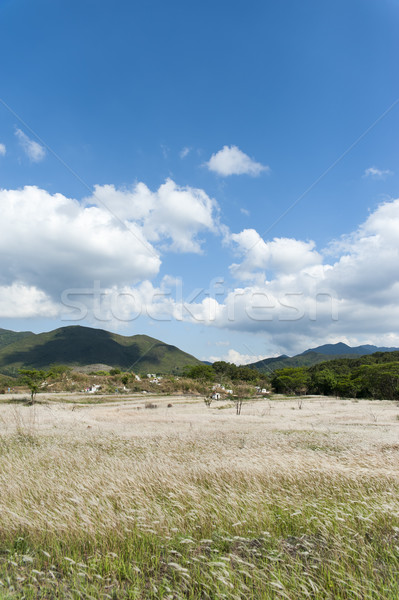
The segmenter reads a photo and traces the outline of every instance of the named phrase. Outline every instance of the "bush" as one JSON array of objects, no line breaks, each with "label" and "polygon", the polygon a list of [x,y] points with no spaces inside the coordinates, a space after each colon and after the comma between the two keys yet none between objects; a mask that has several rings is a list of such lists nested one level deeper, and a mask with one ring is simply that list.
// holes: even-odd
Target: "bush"
[{"label": "bush", "polygon": [[151,402],[146,402],[145,404],[145,408],[148,409],[156,409],[158,406],[155,404]]}]

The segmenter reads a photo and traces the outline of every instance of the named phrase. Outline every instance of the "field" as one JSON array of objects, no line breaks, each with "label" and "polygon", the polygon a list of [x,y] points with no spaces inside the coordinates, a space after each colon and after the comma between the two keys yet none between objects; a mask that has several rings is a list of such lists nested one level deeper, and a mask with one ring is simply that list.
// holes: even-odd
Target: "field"
[{"label": "field", "polygon": [[0,599],[30,598],[277,599],[394,599],[399,597],[399,408],[395,402],[338,400],[334,398],[276,398],[245,403],[239,417],[231,404],[215,402],[208,409],[200,397],[148,397],[112,398],[61,395],[38,395],[39,403],[31,407],[3,395],[0,404]]}]

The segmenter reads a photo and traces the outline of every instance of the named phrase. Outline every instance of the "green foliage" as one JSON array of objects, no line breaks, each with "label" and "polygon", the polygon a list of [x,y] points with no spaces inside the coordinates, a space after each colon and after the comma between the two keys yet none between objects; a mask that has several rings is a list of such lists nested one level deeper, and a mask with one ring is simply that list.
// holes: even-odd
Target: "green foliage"
[{"label": "green foliage", "polygon": [[10,330],[0,329],[0,348],[7,346],[28,336],[33,334],[30,332],[15,332]]},{"label": "green foliage", "polygon": [[62,378],[70,374],[72,370],[70,366],[57,364],[52,364],[51,366],[50,364],[50,369],[47,375],[47,377],[53,379],[57,379]]},{"label": "green foliage", "polygon": [[198,366],[189,367],[184,370],[184,376],[193,379],[198,379],[212,382],[215,378],[215,373],[212,367],[213,366],[201,364],[203,365],[196,365]]},{"label": "green foliage", "polygon": [[39,370],[31,369],[33,370],[28,370],[21,369],[19,372],[21,377],[20,380],[22,385],[26,385],[29,389],[31,393],[31,403],[33,403],[35,399],[36,395],[39,390],[40,386],[46,378],[46,374],[43,370]]},{"label": "green foliage", "polygon": [[310,376],[307,369],[299,367],[297,368],[287,368],[276,370],[272,377],[272,385],[277,393],[292,394],[302,394],[307,393],[310,382]]},{"label": "green foliage", "polygon": [[237,366],[234,364],[223,361],[217,361],[211,365],[198,365],[193,367],[189,367],[184,370],[184,375],[189,378],[202,380],[211,382],[217,380],[220,382],[227,380],[232,382],[241,381],[256,383],[260,378],[259,372],[246,366]]},{"label": "green foliage", "polygon": [[121,369],[117,368],[114,368],[110,370],[109,374],[112,376],[118,375],[121,374]]},{"label": "green foliage", "polygon": [[399,399],[399,352],[377,352],[377,353],[354,358],[342,358],[324,362],[308,368],[288,368],[277,370],[272,378],[272,385],[277,392],[284,393],[305,393],[309,391],[316,394],[327,395],[335,395],[341,397],[354,397],[375,398],[393,400]]},{"label": "green foliage", "polygon": [[317,393],[325,395],[330,395],[334,393],[337,388],[338,380],[336,374],[332,371],[327,368],[321,370],[313,372],[311,378],[310,385],[312,389],[317,390]]},{"label": "green foliage", "polygon": [[217,361],[211,365],[211,366],[216,376],[220,379],[226,378],[232,381],[242,381],[255,382],[259,380],[260,376],[259,372],[255,369],[251,368],[247,366],[237,366],[232,363],[228,363],[224,361]]}]

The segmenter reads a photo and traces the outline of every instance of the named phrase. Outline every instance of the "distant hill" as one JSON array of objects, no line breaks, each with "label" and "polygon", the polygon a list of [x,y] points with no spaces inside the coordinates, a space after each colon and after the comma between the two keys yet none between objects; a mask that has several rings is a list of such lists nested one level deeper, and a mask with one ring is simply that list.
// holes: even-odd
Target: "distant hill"
[{"label": "distant hill", "polygon": [[265,374],[271,373],[277,369],[289,367],[308,367],[330,360],[332,356],[336,359],[352,358],[358,356],[370,355],[376,352],[391,352],[398,351],[399,348],[378,347],[371,345],[366,345],[355,347],[351,347],[344,343],[340,342],[335,344],[326,344],[315,348],[309,349],[300,354],[290,357],[283,355],[276,357],[264,359],[248,365],[249,367],[254,368]]},{"label": "distant hill", "polygon": [[351,347],[344,343],[340,342],[335,344],[327,344],[311,349],[305,350],[300,356],[310,353],[316,353],[330,356],[341,355],[339,356],[348,355],[356,355],[360,356],[370,354],[377,352],[389,352],[398,351],[398,348],[390,347],[379,347],[372,345],[364,345],[356,347]]},{"label": "distant hill", "polygon": [[11,336],[5,336],[10,342],[0,348],[0,372],[11,374],[16,372],[18,368],[25,367],[46,369],[53,363],[75,366],[80,366],[99,363],[137,372],[150,372],[161,374],[181,372],[184,366],[202,364],[198,359],[182,351],[176,347],[145,335],[124,336],[102,330],[79,326],[68,326],[45,333],[38,334],[28,333],[13,341]]},{"label": "distant hill", "polygon": [[28,336],[33,335],[32,332],[16,332],[0,328],[0,349],[12,343],[20,340]]}]

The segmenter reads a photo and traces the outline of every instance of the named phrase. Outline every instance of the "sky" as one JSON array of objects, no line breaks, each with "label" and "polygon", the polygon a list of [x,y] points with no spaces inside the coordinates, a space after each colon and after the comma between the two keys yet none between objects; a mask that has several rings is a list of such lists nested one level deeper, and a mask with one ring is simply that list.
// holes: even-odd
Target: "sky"
[{"label": "sky", "polygon": [[399,347],[399,38],[399,0],[212,0],[131,1],[79,0],[0,0],[0,328],[39,332],[69,325],[97,327],[125,335],[145,334],[177,346],[203,360],[224,360],[243,364],[284,353],[292,355],[325,343],[370,344]]}]

